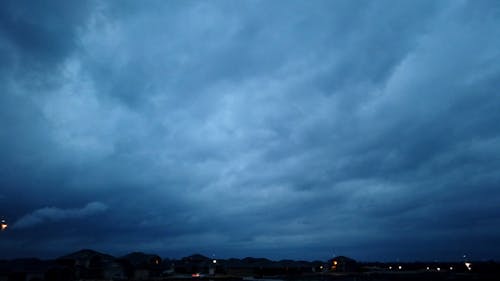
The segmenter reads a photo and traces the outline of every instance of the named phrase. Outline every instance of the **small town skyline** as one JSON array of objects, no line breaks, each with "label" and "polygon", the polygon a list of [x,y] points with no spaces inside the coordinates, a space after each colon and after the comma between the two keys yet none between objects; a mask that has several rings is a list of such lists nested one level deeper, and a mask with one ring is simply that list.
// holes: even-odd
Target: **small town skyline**
[{"label": "small town skyline", "polygon": [[401,278],[433,278],[433,280],[488,280],[500,272],[500,264],[492,261],[484,262],[463,261],[459,262],[415,262],[411,263],[397,262],[389,263],[371,262],[361,262],[345,256],[337,256],[325,261],[300,261],[288,260],[274,261],[264,258],[247,257],[242,259],[221,259],[195,254],[178,259],[163,258],[157,255],[139,252],[134,252],[118,257],[88,249],[83,249],[78,251],[64,255],[53,260],[25,259],[19,259],[8,261],[0,260],[0,278],[7,280],[48,280],[52,281],[91,280],[197,280],[213,279],[231,281],[241,281],[251,279],[262,279],[285,280],[300,278],[300,280],[356,280],[360,278],[367,280],[389,280]]}]

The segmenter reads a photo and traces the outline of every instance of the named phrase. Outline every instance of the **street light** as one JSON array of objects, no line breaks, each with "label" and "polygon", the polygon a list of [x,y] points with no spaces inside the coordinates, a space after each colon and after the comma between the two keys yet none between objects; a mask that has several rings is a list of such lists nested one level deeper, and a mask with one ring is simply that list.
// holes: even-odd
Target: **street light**
[{"label": "street light", "polygon": [[0,227],[1,231],[5,231],[7,229],[8,225],[5,220],[2,219],[0,223]]}]

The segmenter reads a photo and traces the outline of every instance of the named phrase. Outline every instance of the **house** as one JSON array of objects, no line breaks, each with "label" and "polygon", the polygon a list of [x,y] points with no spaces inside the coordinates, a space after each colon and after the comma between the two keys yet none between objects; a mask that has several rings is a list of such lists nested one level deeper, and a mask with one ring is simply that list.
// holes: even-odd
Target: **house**
[{"label": "house", "polygon": [[127,263],[130,267],[131,272],[129,271],[128,275],[133,278],[137,280],[145,280],[149,279],[153,277],[158,277],[162,274],[163,268],[162,259],[157,255],[151,254],[147,254],[140,252],[134,252],[122,257],[121,260]]},{"label": "house", "polygon": [[337,256],[329,261],[331,271],[334,272],[353,272],[358,271],[358,266],[357,262],[353,259],[343,256]]},{"label": "house", "polygon": [[209,272],[209,268],[211,260],[207,257],[200,254],[195,254],[190,256],[182,258],[179,262],[176,263],[175,268],[176,272],[181,273],[194,274],[199,273],[203,273],[208,274]]},{"label": "house", "polygon": [[110,255],[91,250],[86,249],[61,257],[57,260],[59,264],[70,267],[74,269],[74,279],[126,279],[127,277],[125,265],[119,260]]}]

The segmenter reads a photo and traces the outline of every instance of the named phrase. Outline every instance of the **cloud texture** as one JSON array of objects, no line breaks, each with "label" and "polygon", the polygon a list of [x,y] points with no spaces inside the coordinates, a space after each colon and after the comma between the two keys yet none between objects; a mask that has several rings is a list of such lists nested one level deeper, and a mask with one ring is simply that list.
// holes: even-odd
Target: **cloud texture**
[{"label": "cloud texture", "polygon": [[44,207],[22,217],[14,223],[13,228],[26,228],[36,226],[41,224],[61,221],[71,219],[76,219],[85,217],[95,215],[107,210],[107,206],[99,202],[91,202],[82,208],[78,209],[61,209],[54,207]]},{"label": "cloud texture", "polygon": [[94,248],[120,255],[133,250],[152,251],[169,257],[199,252],[221,256],[267,256],[273,258],[326,259],[337,253],[365,260],[457,259],[464,253],[476,258],[500,258],[500,208],[500,156],[499,109],[500,62],[500,5],[495,1],[216,1],[209,3],[193,1],[78,1],[49,1],[38,7],[29,2],[7,1],[0,13],[0,194],[0,214],[21,225],[0,239],[4,257],[32,255],[55,256],[80,248]]}]

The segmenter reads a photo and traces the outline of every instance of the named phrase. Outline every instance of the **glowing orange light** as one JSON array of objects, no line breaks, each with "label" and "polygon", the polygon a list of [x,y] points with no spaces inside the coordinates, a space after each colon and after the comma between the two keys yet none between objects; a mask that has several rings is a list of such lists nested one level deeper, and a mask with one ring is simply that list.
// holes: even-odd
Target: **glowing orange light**
[{"label": "glowing orange light", "polygon": [[8,224],[4,221],[6,220],[2,220],[0,224],[1,230],[1,231],[5,231],[8,227]]},{"label": "glowing orange light", "polygon": [[336,265],[339,263],[335,260],[334,262],[333,260],[333,264]]}]

